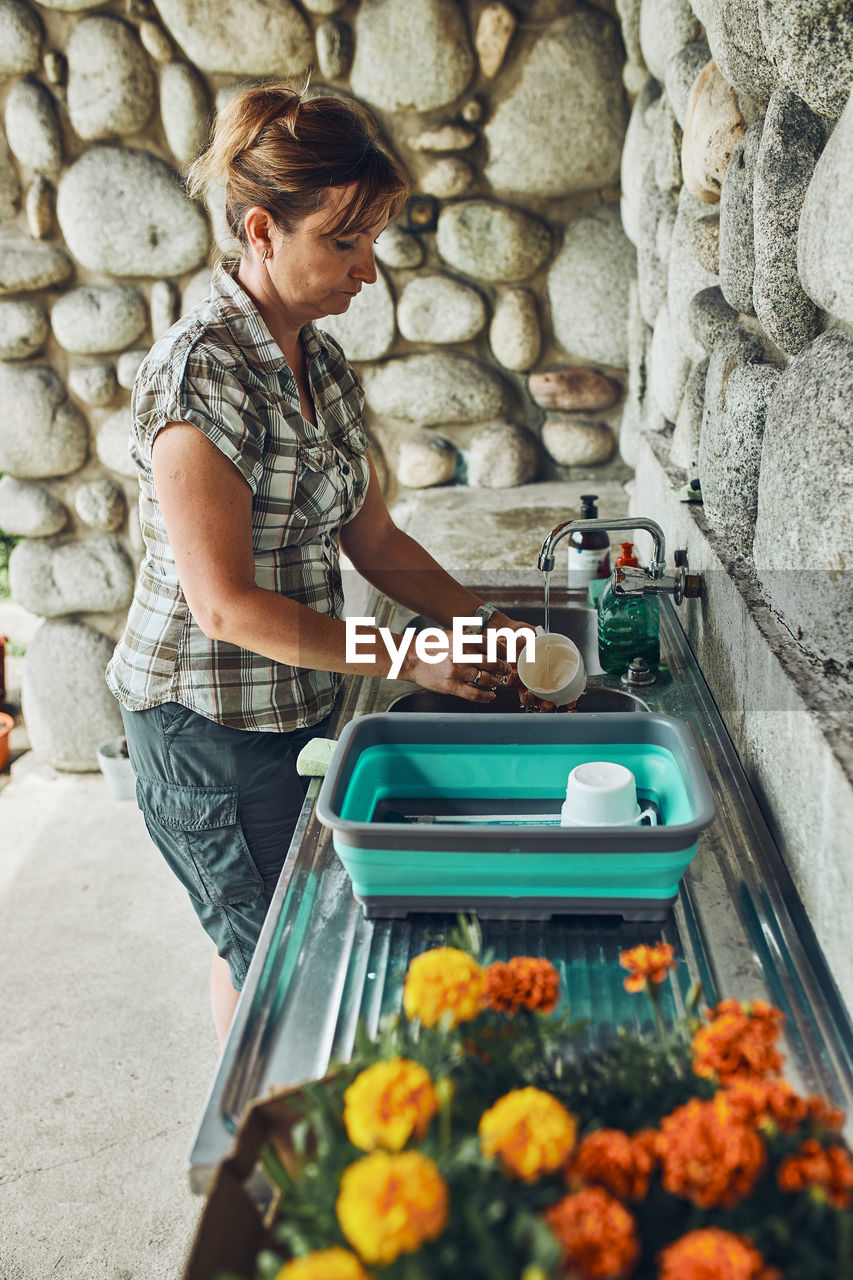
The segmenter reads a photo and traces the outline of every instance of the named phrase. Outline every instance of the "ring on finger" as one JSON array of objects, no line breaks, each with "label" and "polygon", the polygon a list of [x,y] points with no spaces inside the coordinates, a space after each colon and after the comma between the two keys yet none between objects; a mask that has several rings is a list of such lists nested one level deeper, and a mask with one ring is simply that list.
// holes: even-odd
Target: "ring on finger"
[{"label": "ring on finger", "polygon": [[475,675],[473,679],[470,683],[475,687],[479,687],[480,681],[484,673],[482,669],[478,668]]}]

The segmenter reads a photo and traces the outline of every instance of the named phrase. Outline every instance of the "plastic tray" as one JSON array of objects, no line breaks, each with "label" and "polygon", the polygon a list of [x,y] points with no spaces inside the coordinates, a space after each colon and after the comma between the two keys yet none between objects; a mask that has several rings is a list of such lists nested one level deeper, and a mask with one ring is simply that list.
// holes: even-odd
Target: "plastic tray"
[{"label": "plastic tray", "polygon": [[[351,880],[354,894],[368,916],[400,916],[412,911],[476,910],[480,915],[527,919],[546,918],[555,913],[619,914],[632,919],[663,919],[676,896],[680,879],[696,852],[699,833],[713,820],[715,806],[694,737],[685,724],[665,715],[624,713],[523,717],[511,715],[381,713],[357,718],[344,728],[318,796],[317,817],[332,830],[335,849]],[[640,799],[658,806],[660,826],[560,828],[559,813],[570,768],[587,760],[615,760],[634,771]]]}]

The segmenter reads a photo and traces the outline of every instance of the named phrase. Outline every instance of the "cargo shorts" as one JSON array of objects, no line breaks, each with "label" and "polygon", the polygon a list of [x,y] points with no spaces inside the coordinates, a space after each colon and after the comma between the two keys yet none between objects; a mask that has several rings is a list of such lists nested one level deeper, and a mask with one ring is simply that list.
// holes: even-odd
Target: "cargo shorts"
[{"label": "cargo shorts", "polygon": [[229,966],[234,987],[240,991],[281,872],[309,781],[297,775],[295,762],[301,748],[314,737],[326,734],[330,716],[313,726],[288,733],[246,731],[225,727],[173,701],[138,712],[121,707],[130,758],[137,778],[137,800],[152,839],[186,890],[200,922]]}]

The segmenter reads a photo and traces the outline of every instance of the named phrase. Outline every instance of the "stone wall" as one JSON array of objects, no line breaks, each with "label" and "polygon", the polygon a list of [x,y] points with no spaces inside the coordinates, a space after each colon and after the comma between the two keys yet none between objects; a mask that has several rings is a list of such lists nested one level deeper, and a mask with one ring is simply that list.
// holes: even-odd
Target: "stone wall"
[{"label": "stone wall", "polygon": [[366,388],[369,430],[389,499],[416,488],[443,485],[497,489],[604,468],[608,476],[629,474],[616,449],[627,361],[626,316],[637,254],[618,217],[619,169],[630,104],[623,81],[625,54],[613,5],[539,0],[509,4],[464,0],[128,0],[0,0],[0,61],[6,130],[0,153],[0,527],[24,538],[13,553],[10,574],[14,599],[45,620],[27,652],[23,708],[34,751],[61,769],[92,769],[96,742],[121,730],[117,710],[103,683],[104,667],[123,620],[141,550],[135,512],[136,484],[127,449],[130,392],[135,372],[150,343],[207,290],[210,258],[232,249],[219,200],[204,210],[187,199],[179,176],[203,144],[212,114],[241,84],[265,77],[302,78],[311,65],[313,91],[348,93],[370,105],[415,181],[416,198],[378,243],[379,279],[328,325],[356,364]]}]

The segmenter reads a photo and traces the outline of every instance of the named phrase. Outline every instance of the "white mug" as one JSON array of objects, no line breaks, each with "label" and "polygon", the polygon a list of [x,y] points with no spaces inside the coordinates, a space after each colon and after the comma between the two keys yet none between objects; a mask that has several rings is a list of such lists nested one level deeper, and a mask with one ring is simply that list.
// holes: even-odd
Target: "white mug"
[{"label": "white mug", "polygon": [[558,705],[564,705],[576,701],[586,688],[586,675],[582,656],[576,645],[567,637],[557,633],[540,632],[536,634],[533,646],[535,657],[531,658],[531,644],[527,644],[518,659],[517,668],[520,680],[531,692]]},{"label": "white mug", "polygon": [[577,765],[569,774],[566,790],[566,798],[561,811],[561,826],[591,826],[636,825],[646,816],[652,825],[657,825],[657,815],[653,807],[641,808],[638,802],[635,777],[631,770],[618,763],[606,761],[594,761]]}]

